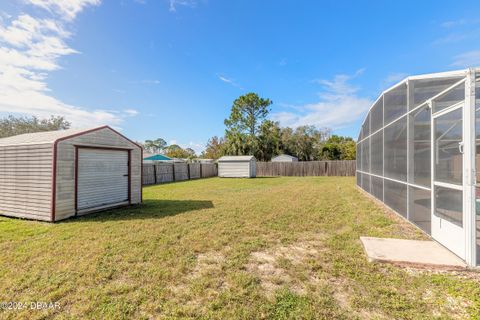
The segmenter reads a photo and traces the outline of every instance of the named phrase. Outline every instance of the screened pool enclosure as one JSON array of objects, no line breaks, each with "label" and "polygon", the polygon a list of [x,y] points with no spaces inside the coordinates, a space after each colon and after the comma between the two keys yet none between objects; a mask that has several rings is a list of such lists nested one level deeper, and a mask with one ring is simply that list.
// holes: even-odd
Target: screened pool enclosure
[{"label": "screened pool enclosure", "polygon": [[382,93],[371,107],[363,123],[357,142],[357,185],[430,235],[434,239],[463,259],[471,266],[480,265],[480,184],[477,190],[477,184],[480,180],[477,167],[480,163],[480,68],[409,77]]}]

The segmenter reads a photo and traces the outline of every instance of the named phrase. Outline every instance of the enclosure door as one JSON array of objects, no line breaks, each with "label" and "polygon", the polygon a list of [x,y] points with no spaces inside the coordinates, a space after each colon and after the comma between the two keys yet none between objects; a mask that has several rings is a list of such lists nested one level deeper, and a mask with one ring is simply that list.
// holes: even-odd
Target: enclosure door
[{"label": "enclosure door", "polygon": [[463,259],[465,259],[465,237],[463,211],[463,103],[458,105],[444,110],[432,116],[432,153],[433,166],[432,211],[432,237]]},{"label": "enclosure door", "polygon": [[432,210],[432,237],[463,259],[465,259],[465,241],[463,193],[463,103],[444,110],[432,116],[432,161],[433,165]]}]

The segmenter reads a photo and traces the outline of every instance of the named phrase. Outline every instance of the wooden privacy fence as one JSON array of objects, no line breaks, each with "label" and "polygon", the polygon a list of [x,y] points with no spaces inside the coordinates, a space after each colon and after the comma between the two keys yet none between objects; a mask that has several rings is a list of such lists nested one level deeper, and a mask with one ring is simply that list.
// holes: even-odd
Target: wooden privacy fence
[{"label": "wooden privacy fence", "polygon": [[178,181],[211,177],[217,176],[217,169],[216,164],[208,164],[194,163],[190,164],[184,163],[159,163],[155,164],[151,163],[143,163],[143,185],[157,184]]},{"label": "wooden privacy fence", "polygon": [[356,160],[340,160],[338,161],[310,161],[288,162],[257,162],[257,176],[355,176],[356,166]]}]

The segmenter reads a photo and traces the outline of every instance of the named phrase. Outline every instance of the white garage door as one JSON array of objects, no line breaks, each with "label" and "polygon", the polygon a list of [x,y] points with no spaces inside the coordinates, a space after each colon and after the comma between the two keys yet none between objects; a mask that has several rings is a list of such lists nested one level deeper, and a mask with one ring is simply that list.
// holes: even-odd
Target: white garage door
[{"label": "white garage door", "polygon": [[77,193],[77,209],[78,211],[118,204],[128,201],[128,185],[129,181],[128,176],[129,172],[128,161],[128,151],[79,148],[78,152]]}]

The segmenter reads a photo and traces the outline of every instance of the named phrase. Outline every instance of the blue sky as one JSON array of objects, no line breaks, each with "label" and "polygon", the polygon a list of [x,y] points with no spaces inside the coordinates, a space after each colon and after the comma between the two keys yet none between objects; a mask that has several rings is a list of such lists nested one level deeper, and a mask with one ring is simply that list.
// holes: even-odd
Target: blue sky
[{"label": "blue sky", "polygon": [[283,125],[296,126],[307,124],[332,128],[334,133],[356,137],[360,123],[370,104],[382,90],[408,75],[451,70],[480,65],[480,1],[319,1],[237,0],[14,0],[0,2],[0,116],[11,114],[26,114],[44,117],[53,114],[64,115],[77,127],[107,124],[114,126],[133,139],[141,141],[157,137],[200,151],[211,136],[224,134],[223,120],[228,116],[232,101],[239,95],[253,91],[274,101],[270,117]]}]

